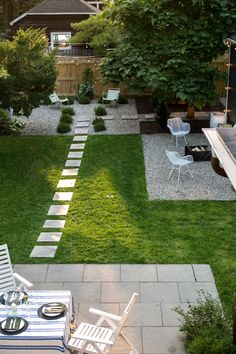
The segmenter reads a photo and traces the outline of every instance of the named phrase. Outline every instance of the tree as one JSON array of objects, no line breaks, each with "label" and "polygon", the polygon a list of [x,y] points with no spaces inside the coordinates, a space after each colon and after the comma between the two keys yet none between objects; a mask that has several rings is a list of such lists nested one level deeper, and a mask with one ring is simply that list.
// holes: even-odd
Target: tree
[{"label": "tree", "polygon": [[12,107],[16,112],[21,112],[28,116],[31,112],[33,108],[39,106],[41,103],[54,89],[56,77],[55,60],[54,54],[46,54],[45,50],[47,47],[47,40],[43,30],[31,29],[24,30],[20,29],[17,33],[12,42],[5,40],[0,43],[0,103],[3,108],[8,108]]},{"label": "tree", "polygon": [[109,20],[120,29],[120,37],[115,48],[108,52],[101,65],[101,72],[105,79],[111,81],[127,81],[131,87],[141,90],[146,87],[161,90],[162,95],[172,92],[182,100],[187,100],[190,106],[194,106],[201,109],[205,103],[214,97],[215,89],[214,82],[219,76],[219,72],[208,64],[215,58],[226,51],[222,40],[228,33],[236,30],[236,3],[229,0],[180,0],[176,1],[170,0],[116,0],[107,14]]}]

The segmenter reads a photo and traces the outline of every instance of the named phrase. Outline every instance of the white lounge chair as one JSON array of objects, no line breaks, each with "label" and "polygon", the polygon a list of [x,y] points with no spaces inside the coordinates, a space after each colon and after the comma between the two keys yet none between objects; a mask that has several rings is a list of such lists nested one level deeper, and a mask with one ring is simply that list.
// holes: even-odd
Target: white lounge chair
[{"label": "white lounge chair", "polygon": [[[13,289],[17,287],[20,290],[27,290],[33,287],[33,284],[21,276],[17,273],[13,273],[12,267],[11,263],[7,244],[5,244],[0,246],[0,292],[5,292],[5,291]],[[19,284],[17,286],[16,281],[17,280]]]},{"label": "white lounge chair", "polygon": [[178,146],[178,139],[179,137],[183,137],[185,141],[186,145],[187,144],[186,135],[189,134],[190,130],[190,124],[188,123],[184,123],[181,118],[177,117],[178,118],[171,118],[167,120],[167,127],[169,128],[172,135],[171,141],[171,143],[173,138],[175,135],[176,141],[176,146]]},{"label": "white lounge chair", "polygon": [[53,94],[49,95],[49,98],[52,104],[59,104],[61,107],[61,104],[67,103],[69,106],[69,102],[68,98],[60,99],[56,93],[54,92]]},{"label": "white lounge chair", "polygon": [[193,177],[188,165],[194,162],[193,158],[194,157],[190,155],[184,156],[183,157],[176,151],[170,151],[166,150],[166,154],[168,158],[172,165],[172,166],[168,179],[169,180],[172,174],[175,169],[178,170],[178,177],[177,182],[179,183],[181,168],[184,166],[186,166],[189,172],[191,177]]},{"label": "white lounge chair", "polygon": [[118,88],[112,88],[108,90],[107,96],[102,98],[103,104],[105,100],[106,101],[117,103],[118,99],[119,99],[120,89]]},{"label": "white lounge chair", "polygon": [[[85,353],[92,354],[109,354],[118,336],[120,336],[129,347],[130,349],[130,353],[137,354],[139,353],[132,344],[126,337],[122,331],[122,327],[123,327],[133,306],[138,295],[136,292],[132,296],[123,313],[122,316],[119,316],[95,309],[91,308],[90,307],[89,312],[94,314],[100,316],[100,317],[95,325],[90,324],[82,322],[77,329],[70,339],[68,344],[68,348],[81,354]],[[101,327],[102,323],[106,321],[106,326],[108,325],[111,327]]]}]

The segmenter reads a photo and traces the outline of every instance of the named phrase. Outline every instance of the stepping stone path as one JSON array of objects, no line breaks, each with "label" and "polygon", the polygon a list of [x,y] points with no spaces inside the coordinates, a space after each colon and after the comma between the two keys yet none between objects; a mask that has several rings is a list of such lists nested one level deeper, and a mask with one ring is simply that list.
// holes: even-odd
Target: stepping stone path
[{"label": "stepping stone path", "polygon": [[122,118],[124,120],[129,120],[138,119],[138,115],[122,115],[121,119]]},{"label": "stepping stone path", "polygon": [[[84,148],[88,137],[87,135],[92,116],[91,117],[85,116],[79,116],[76,124],[75,135],[73,138],[73,142],[77,142],[71,144],[69,153],[63,170],[61,176],[66,178],[58,180],[57,189],[64,188],[74,188],[76,181],[75,177],[72,179],[69,177],[78,175]],[[60,230],[64,228],[66,220],[58,219],[46,219],[42,229],[59,229],[59,231],[47,231],[41,232],[37,240],[38,243],[59,242],[63,234]],[[59,203],[63,201],[70,202],[73,196],[73,192],[55,192],[53,198],[54,204],[50,206],[48,211],[47,216],[66,216],[69,209],[69,204],[56,204],[55,202]],[[58,246],[37,245],[33,249],[29,257],[38,258],[52,258],[54,257]]]}]

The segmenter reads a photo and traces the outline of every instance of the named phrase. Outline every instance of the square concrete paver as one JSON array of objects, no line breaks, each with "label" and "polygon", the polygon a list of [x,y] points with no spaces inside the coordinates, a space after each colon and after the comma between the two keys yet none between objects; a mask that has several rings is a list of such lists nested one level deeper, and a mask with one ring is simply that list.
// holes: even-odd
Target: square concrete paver
[{"label": "square concrete paver", "polygon": [[67,215],[69,209],[69,205],[51,205],[49,208],[47,215],[63,216]]},{"label": "square concrete paver", "polygon": [[68,158],[80,158],[80,160],[83,156],[83,151],[72,151],[71,153],[70,151],[67,157]]},{"label": "square concrete paver", "polygon": [[218,299],[218,294],[215,283],[209,282],[198,282],[200,283],[192,282],[184,282],[182,283],[178,283],[179,290],[180,296],[180,301],[183,302],[196,302],[199,297],[199,291],[203,291],[212,295],[213,298]]},{"label": "square concrete paver", "polygon": [[43,226],[43,228],[64,228],[66,221],[64,220],[45,220],[45,222]]},{"label": "square concrete paver", "polygon": [[161,282],[169,282],[188,281],[195,281],[193,270],[191,265],[188,265],[174,264],[172,265],[157,265],[157,269],[158,279]]},{"label": "square concrete paver", "polygon": [[31,265],[25,264],[16,264],[14,267],[14,272],[18,273],[19,274],[31,282],[35,283],[36,282],[45,282],[48,266],[47,264],[29,264]]},{"label": "square concrete paver", "polygon": [[184,340],[183,335],[179,331],[178,327],[142,327],[143,341],[143,352],[153,354],[181,354],[185,353]]},{"label": "square concrete paver", "polygon": [[157,277],[156,266],[154,265],[140,265],[134,264],[136,265],[130,265],[122,264],[121,267],[121,281],[129,281],[148,282],[157,281]]},{"label": "square concrete paver", "polygon": [[37,242],[59,242],[62,236],[62,232],[41,232],[37,240]]},{"label": "square concrete paver", "polygon": [[37,258],[53,258],[56,252],[57,248],[57,246],[35,246],[32,251],[30,255],[30,257]]},{"label": "square concrete paver", "polygon": [[83,127],[89,127],[90,123],[89,121],[86,122],[85,120],[84,122],[78,121],[76,125],[76,127],[80,128]]},{"label": "square concrete paver", "polygon": [[75,304],[76,303],[96,303],[100,302],[101,292],[101,283],[97,283],[95,282],[91,283],[79,282],[75,283],[71,282],[65,282],[63,285],[63,289],[72,291],[73,296]]},{"label": "square concrete paver", "polygon": [[117,265],[106,264],[102,265],[90,264],[92,265],[89,264],[85,265],[84,276],[83,280],[87,282],[96,281],[103,281],[107,282],[109,281],[113,282],[116,281],[120,281],[120,265],[115,264]]},{"label": "square concrete paver", "polygon": [[[119,302],[128,302],[130,299],[133,293],[135,292],[139,293],[139,284],[135,282],[121,282],[113,283],[115,282],[112,282],[108,283],[102,283],[101,296],[101,302],[109,303],[110,302],[114,303]],[[137,302],[139,302],[140,301],[139,296]]]},{"label": "square concrete paver", "polygon": [[193,265],[193,268],[195,276],[197,282],[214,282],[214,279],[210,266],[206,264],[199,264],[197,265]]},{"label": "square concrete paver", "polygon": [[75,186],[76,180],[77,179],[62,179],[61,181],[60,179],[57,185],[57,188],[73,188]]},{"label": "square concrete paver", "polygon": [[77,121],[80,122],[78,121],[82,122],[86,121],[86,122],[91,120],[91,117],[86,116],[84,115],[80,115]]},{"label": "square concrete paver", "polygon": [[[161,308],[160,303],[135,303],[131,311],[125,326],[161,326],[163,325],[162,318]],[[120,305],[120,314],[122,314],[127,304],[126,303]]]},{"label": "square concrete paver", "polygon": [[181,325],[181,321],[182,317],[174,310],[176,307],[181,307],[186,313],[188,309],[188,304],[186,303],[181,303],[183,304],[177,303],[161,303],[162,316],[163,320],[163,325],[169,327],[178,327]]},{"label": "square concrete paver", "polygon": [[85,146],[85,143],[79,143],[77,144],[71,144],[70,146],[70,150],[83,150]]},{"label": "square concrete paver", "polygon": [[83,134],[88,134],[88,128],[76,128],[75,130],[75,134],[80,134],[85,135]]},{"label": "square concrete paver", "polygon": [[102,116],[101,118],[106,121],[107,120],[113,120],[113,116],[111,115],[105,115],[107,116]]},{"label": "square concrete paver", "polygon": [[81,163],[81,160],[67,160],[65,166],[68,167],[80,167]]},{"label": "square concrete paver", "polygon": [[[142,337],[141,328],[135,327],[124,327],[122,331],[127,337],[134,346],[135,344],[135,347],[139,354],[141,354],[143,353],[142,344]],[[116,342],[113,348],[112,349],[111,354],[126,354],[131,353],[130,349],[126,343],[119,337]]]},{"label": "square concrete paver", "polygon": [[76,265],[70,264],[58,264],[56,265],[49,265],[46,280],[46,282],[81,282],[83,277],[84,265],[82,264],[74,264]]},{"label": "square concrete paver", "polygon": [[62,174],[62,176],[77,176],[79,171],[79,169],[77,168],[73,169],[63,169]]},{"label": "square concrete paver", "polygon": [[88,136],[86,135],[82,136],[84,135],[79,135],[77,136],[78,135],[74,136],[73,141],[77,141],[76,142],[78,141],[83,142],[87,141]]},{"label": "square concrete paver", "polygon": [[140,292],[141,302],[178,302],[180,301],[179,296],[178,287],[177,283],[140,283]]},{"label": "square concrete paver", "polygon": [[53,200],[56,201],[70,201],[72,199],[73,193],[74,192],[56,192],[54,195]]}]

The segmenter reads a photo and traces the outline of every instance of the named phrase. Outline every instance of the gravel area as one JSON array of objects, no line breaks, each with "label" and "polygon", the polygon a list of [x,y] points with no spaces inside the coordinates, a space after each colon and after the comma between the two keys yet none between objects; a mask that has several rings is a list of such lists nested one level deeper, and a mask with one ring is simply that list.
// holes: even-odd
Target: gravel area
[{"label": "gravel area", "polygon": [[[158,199],[167,200],[236,200],[236,194],[232,188],[231,184],[228,178],[222,177],[216,174],[212,168],[210,161],[200,162],[195,162],[189,166],[194,177],[191,178],[186,168],[182,169],[179,183],[177,183],[177,171],[174,171],[169,181],[167,180],[172,166],[165,154],[165,149],[170,149],[175,150],[175,146],[170,143],[171,136],[168,134],[155,134],[153,135],[142,135],[144,153],[145,167],[148,194],[150,200]],[[209,145],[203,134],[193,134],[187,136],[188,145],[196,145],[200,144]],[[184,156],[184,142],[180,138],[179,147],[176,149]]]},{"label": "gravel area", "polygon": [[[62,135],[57,133],[57,128],[60,116],[60,110],[58,106],[40,106],[32,111],[32,115],[28,118],[23,116],[15,117],[21,122],[25,123],[25,127],[23,130],[22,135]],[[139,127],[139,119],[128,120],[121,119],[122,115],[137,115],[137,112],[134,100],[130,100],[128,104],[122,105],[117,105],[117,107],[110,105],[106,105],[108,116],[112,116],[113,120],[106,120],[105,123],[107,130],[103,132],[95,133],[92,124],[89,129],[89,134],[96,134],[100,135],[109,134],[138,134],[140,130]],[[70,132],[63,135],[74,135],[75,127],[77,121],[79,117],[89,117],[91,120],[95,117],[94,112],[94,108],[99,105],[95,100],[87,105],[82,105],[77,102],[75,102],[73,106],[76,113],[74,117]]]}]

